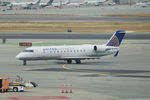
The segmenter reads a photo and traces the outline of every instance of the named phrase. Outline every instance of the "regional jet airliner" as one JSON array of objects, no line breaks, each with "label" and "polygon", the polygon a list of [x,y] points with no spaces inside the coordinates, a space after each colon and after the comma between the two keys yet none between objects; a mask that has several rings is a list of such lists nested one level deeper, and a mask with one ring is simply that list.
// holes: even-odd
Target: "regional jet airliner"
[{"label": "regional jet airliner", "polygon": [[115,32],[107,43],[102,45],[81,45],[59,46],[46,46],[30,47],[26,49],[20,53],[16,56],[16,59],[21,60],[23,60],[23,65],[24,65],[28,64],[26,63],[27,61],[36,60],[66,60],[68,64],[72,63],[72,60],[76,60],[74,61],[78,64],[82,63],[81,62],[81,60],[90,59],[99,59],[100,57],[112,54],[114,54],[114,56],[117,56],[119,52],[119,45],[120,45],[123,38],[126,32],[121,30]]}]

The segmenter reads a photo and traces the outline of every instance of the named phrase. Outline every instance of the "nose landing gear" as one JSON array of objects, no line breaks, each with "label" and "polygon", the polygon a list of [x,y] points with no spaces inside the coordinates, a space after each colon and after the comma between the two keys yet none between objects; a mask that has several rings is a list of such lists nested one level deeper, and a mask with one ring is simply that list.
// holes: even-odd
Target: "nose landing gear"
[{"label": "nose landing gear", "polygon": [[28,61],[24,60],[23,61],[23,62],[24,67],[27,63],[26,62]]}]

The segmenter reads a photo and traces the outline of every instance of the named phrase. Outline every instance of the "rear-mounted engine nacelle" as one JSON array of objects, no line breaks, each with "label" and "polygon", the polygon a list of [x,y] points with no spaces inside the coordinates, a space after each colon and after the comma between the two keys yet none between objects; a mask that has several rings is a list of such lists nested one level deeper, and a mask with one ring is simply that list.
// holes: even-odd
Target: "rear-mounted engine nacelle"
[{"label": "rear-mounted engine nacelle", "polygon": [[99,52],[105,52],[106,51],[106,47],[104,46],[95,46],[93,47],[94,51]]}]

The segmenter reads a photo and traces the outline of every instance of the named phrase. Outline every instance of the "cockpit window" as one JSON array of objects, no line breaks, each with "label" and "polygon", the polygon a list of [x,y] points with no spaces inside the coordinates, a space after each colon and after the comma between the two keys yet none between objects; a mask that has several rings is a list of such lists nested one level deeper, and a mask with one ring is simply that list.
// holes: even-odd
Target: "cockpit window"
[{"label": "cockpit window", "polygon": [[25,50],[22,52],[35,52],[32,50]]}]

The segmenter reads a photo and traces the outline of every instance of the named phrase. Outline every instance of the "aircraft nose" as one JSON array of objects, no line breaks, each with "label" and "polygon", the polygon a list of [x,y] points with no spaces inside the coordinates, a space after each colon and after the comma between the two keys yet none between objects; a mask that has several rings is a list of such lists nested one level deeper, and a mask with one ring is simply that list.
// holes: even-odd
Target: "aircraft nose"
[{"label": "aircraft nose", "polygon": [[19,61],[20,57],[20,55],[19,53],[16,57],[16,59],[18,59]]}]

